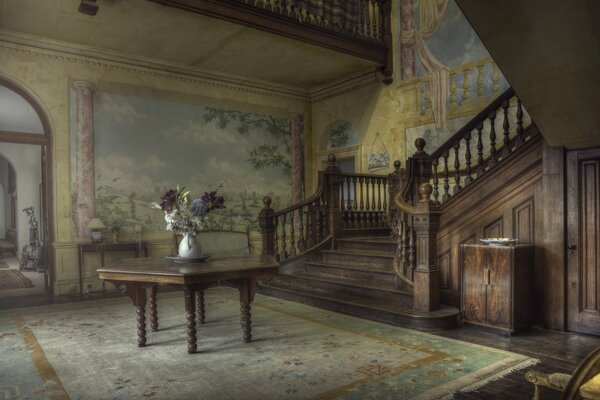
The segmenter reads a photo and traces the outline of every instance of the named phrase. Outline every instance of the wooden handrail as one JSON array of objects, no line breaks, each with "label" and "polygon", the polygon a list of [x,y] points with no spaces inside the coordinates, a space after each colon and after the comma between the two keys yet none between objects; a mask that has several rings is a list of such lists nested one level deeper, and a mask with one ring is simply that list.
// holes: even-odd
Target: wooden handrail
[{"label": "wooden handrail", "polygon": [[515,96],[514,89],[511,87],[504,92],[494,100],[485,108],[470,120],[465,126],[460,129],[443,143],[437,150],[430,154],[430,159],[441,158],[445,150],[450,150],[455,142],[462,139],[466,133],[474,130],[480,122],[487,118],[491,110],[496,110],[501,107],[503,102]]},{"label": "wooden handrail", "polygon": [[322,196],[324,192],[324,188],[322,180],[322,171],[319,171],[318,185],[316,190],[314,194],[308,198],[299,203],[293,205],[281,210],[273,212],[273,216],[275,217],[298,210],[299,208],[307,206],[318,200]]}]

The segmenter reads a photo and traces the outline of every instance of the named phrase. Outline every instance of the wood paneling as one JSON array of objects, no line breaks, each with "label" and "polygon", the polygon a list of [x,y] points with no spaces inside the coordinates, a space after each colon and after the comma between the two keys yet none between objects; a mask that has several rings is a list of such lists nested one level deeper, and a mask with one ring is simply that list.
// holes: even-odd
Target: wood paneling
[{"label": "wood paneling", "polygon": [[501,217],[484,227],[483,234],[483,238],[497,238],[504,237],[503,232],[503,218]]},{"label": "wood paneling", "polygon": [[[461,293],[461,265],[464,265],[459,249],[462,243],[479,243],[479,239],[486,237],[500,237],[518,232],[517,236],[542,248],[543,246],[536,234],[536,229],[543,230],[539,220],[536,220],[536,209],[542,209],[541,202],[544,197],[542,191],[542,137],[533,137],[523,148],[511,155],[507,163],[489,174],[478,179],[466,190],[462,191],[450,201],[444,205],[438,237],[438,258],[442,260],[442,255],[449,254],[448,265],[444,264],[444,268],[448,268],[448,281],[442,288],[442,303],[459,306]],[[536,271],[542,269],[543,257],[535,257]],[[536,298],[541,298],[541,294],[537,291]]]},{"label": "wood paneling", "polygon": [[448,289],[450,281],[450,252],[448,251],[439,257],[438,258],[438,266],[440,270],[440,287],[443,289]]},{"label": "wood paneling", "polygon": [[534,198],[531,197],[513,209],[513,237],[519,239],[519,243],[534,243],[534,237],[533,233],[535,228],[534,225]]}]

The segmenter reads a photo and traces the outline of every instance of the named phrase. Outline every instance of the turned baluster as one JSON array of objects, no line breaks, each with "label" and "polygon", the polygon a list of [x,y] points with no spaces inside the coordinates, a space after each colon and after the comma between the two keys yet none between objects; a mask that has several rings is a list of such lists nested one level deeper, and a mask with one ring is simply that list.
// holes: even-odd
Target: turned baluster
[{"label": "turned baluster", "polygon": [[370,196],[369,187],[370,179],[369,177],[365,177],[365,208],[365,212],[363,215],[364,224],[363,227],[365,228],[369,227],[369,220],[371,207],[370,202]]},{"label": "turned baluster", "polygon": [[524,138],[523,136],[524,132],[523,123],[523,113],[522,104],[519,98],[517,98],[517,109],[516,114],[517,122],[516,120],[517,126],[516,130],[517,132],[517,144],[519,145],[523,143],[524,142]]},{"label": "turned baluster", "polygon": [[466,69],[464,70],[463,71],[463,95],[462,104],[465,104],[471,101],[470,84],[470,80],[469,76],[470,72],[470,69]]},{"label": "turned baluster", "polygon": [[278,226],[279,218],[277,217],[273,217],[274,234],[273,235],[273,254],[279,262],[280,259],[279,246],[279,239]]},{"label": "turned baluster", "polygon": [[290,257],[292,257],[296,255],[295,241],[295,229],[294,225],[295,217],[295,213],[293,210],[290,214],[290,254],[289,252]]},{"label": "turned baluster", "polygon": [[425,102],[424,109],[424,113],[428,112],[426,111],[432,108],[431,97],[431,90],[430,81],[426,80],[424,84],[425,84],[424,101]]},{"label": "turned baluster", "polygon": [[329,232],[328,233],[328,228],[326,223],[325,222],[326,217],[324,211],[323,213],[324,208],[322,204],[318,210],[318,243],[320,243]]},{"label": "turned baluster", "polygon": [[314,202],[308,206],[307,219],[307,240],[306,244],[308,249],[314,245],[316,236],[316,230],[317,225],[313,222],[316,221],[316,212],[317,208],[315,206]]},{"label": "turned baluster", "polygon": [[500,87],[499,80],[500,82],[500,75],[498,66],[494,63],[492,63],[493,72],[492,73],[492,83],[493,81],[492,90],[493,94],[495,94],[499,91]]},{"label": "turned baluster", "polygon": [[281,215],[282,219],[281,228],[281,254],[284,260],[288,258],[287,248],[286,247],[286,215],[285,213]]},{"label": "turned baluster", "polygon": [[456,106],[457,104],[457,93],[456,76],[456,72],[452,72],[449,77],[450,81],[450,106]]},{"label": "turned baluster", "polygon": [[490,168],[497,164],[496,146],[496,134],[495,127],[496,111],[492,110],[489,115],[490,125],[490,159],[488,164]]},{"label": "turned baluster", "polygon": [[449,192],[449,172],[448,165],[449,151],[445,150],[442,155],[444,160],[444,167],[443,171],[444,183],[444,194],[442,197],[442,202],[446,202],[451,196]]},{"label": "turned baluster", "polygon": [[299,218],[298,228],[299,232],[298,243],[298,248],[302,253],[306,248],[305,241],[304,222],[303,224],[304,216],[304,208],[300,207],[298,212]]},{"label": "turned baluster", "polygon": [[[408,260],[409,266],[408,277],[412,280],[414,270],[416,266],[416,251],[415,240],[412,221],[408,228],[409,241]],[[408,217],[412,220],[413,216]]]},{"label": "turned baluster", "polygon": [[406,224],[406,217],[405,212],[401,211],[400,235],[401,241],[401,253],[402,267],[405,268],[407,263],[408,257],[408,242]]},{"label": "turned baluster", "polygon": [[440,204],[439,199],[439,189],[438,168],[437,168],[439,163],[438,158],[436,158],[432,161],[433,173],[433,195],[435,204],[439,205]]},{"label": "turned baluster", "polygon": [[360,226],[361,228],[365,228],[364,221],[363,222],[364,212],[364,206],[363,197],[364,199],[363,192],[363,185],[364,179],[363,177],[359,177],[360,197],[360,211],[359,218]]},{"label": "turned baluster", "polygon": [[376,204],[375,196],[376,196],[375,188],[376,182],[376,178],[372,178],[370,179],[371,187],[371,207],[372,211],[370,214],[370,227],[374,227],[376,223],[376,215],[377,211]]},{"label": "turned baluster", "polygon": [[470,144],[471,137],[471,133],[470,131],[465,133],[464,137],[466,144],[465,156],[466,164],[466,171],[465,186],[469,185],[472,181],[471,155]]},{"label": "turned baluster", "polygon": [[455,184],[453,190],[453,194],[457,194],[462,188],[460,184],[460,166],[459,155],[460,141],[456,141],[453,146],[455,155],[454,164],[455,174],[454,178],[455,180]]},{"label": "turned baluster", "polygon": [[477,175],[480,176],[484,171],[484,166],[483,161],[484,163],[483,154],[483,148],[482,135],[483,123],[479,122],[476,127],[477,131],[477,148],[478,154],[477,163],[478,161]]},{"label": "turned baluster", "polygon": [[371,6],[372,14],[371,12],[372,17],[371,26],[371,38],[376,38],[377,36],[377,21],[376,4],[376,0],[371,0]]},{"label": "turned baluster", "polygon": [[484,70],[485,64],[481,65],[478,65],[477,68],[478,72],[477,83],[477,99],[485,97],[484,96]]},{"label": "turned baluster", "polygon": [[510,141],[509,135],[510,135],[509,131],[510,125],[509,127],[508,114],[509,100],[502,101],[503,115],[503,144],[504,146],[502,154],[503,158],[510,154],[511,150],[509,145]]},{"label": "turned baluster", "polygon": [[360,225],[360,220],[359,222],[360,215],[358,211],[357,192],[357,185],[358,177],[354,176],[353,178],[352,176],[353,192],[353,197],[354,195],[353,203],[353,207],[354,211],[353,216],[353,223],[352,227],[357,229]]},{"label": "turned baluster", "polygon": [[387,201],[387,197],[389,192],[389,183],[387,179],[383,179],[383,194],[382,192],[383,199],[383,203],[382,207],[383,215],[382,222],[385,222],[387,214],[386,212],[388,209]]},{"label": "turned baluster", "polygon": [[354,177],[346,177],[347,199],[348,219],[346,225],[347,229],[353,226],[353,219],[354,215],[353,210],[354,209],[353,205],[352,192],[351,193],[352,179]]}]

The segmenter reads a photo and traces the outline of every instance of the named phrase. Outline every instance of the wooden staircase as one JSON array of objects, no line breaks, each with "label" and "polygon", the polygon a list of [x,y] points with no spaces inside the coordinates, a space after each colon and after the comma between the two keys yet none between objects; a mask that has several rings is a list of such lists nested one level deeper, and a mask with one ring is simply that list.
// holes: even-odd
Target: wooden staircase
[{"label": "wooden staircase", "polygon": [[322,250],[302,265],[288,271],[284,268],[278,277],[268,283],[260,285],[260,291],[265,294],[377,321],[403,326],[427,330],[455,328],[457,323],[458,309],[444,306],[436,312],[416,312],[412,307],[413,293],[392,269],[398,242],[389,235],[385,236],[357,237],[338,239],[336,250]]}]

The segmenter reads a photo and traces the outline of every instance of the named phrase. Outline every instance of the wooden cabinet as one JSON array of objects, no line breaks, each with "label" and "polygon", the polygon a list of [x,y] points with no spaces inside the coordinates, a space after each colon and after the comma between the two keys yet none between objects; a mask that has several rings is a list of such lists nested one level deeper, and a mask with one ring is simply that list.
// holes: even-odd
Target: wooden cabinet
[{"label": "wooden cabinet", "polygon": [[532,321],[533,305],[533,289],[534,245],[495,246],[468,244],[463,244],[461,248],[463,264],[462,273],[462,293],[461,310],[465,323],[495,328],[509,334],[529,327]]}]

